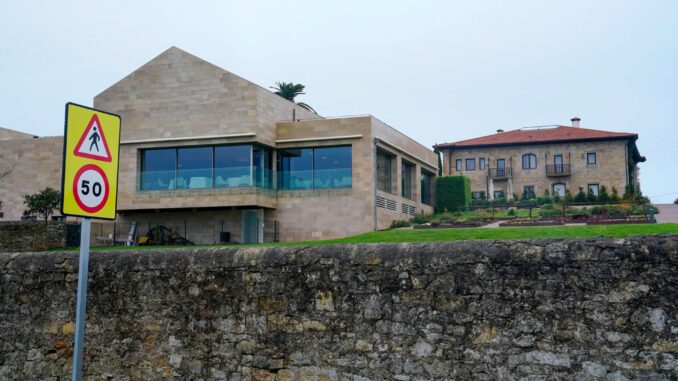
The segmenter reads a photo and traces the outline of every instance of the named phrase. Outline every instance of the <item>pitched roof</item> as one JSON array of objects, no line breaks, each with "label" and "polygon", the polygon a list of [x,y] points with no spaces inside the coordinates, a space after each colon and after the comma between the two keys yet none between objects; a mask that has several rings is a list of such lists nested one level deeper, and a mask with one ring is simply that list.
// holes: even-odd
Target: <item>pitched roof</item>
[{"label": "pitched roof", "polygon": [[536,143],[598,140],[637,139],[638,135],[633,133],[612,132],[575,127],[563,126],[546,128],[526,128],[493,134],[486,136],[471,139],[448,143],[438,144],[439,148],[471,147],[480,146],[519,145]]}]

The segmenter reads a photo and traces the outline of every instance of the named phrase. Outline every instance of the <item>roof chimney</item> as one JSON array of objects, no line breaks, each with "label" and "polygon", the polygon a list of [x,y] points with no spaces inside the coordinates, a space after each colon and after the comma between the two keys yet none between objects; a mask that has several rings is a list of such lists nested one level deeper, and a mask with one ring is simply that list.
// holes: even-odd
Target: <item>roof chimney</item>
[{"label": "roof chimney", "polygon": [[581,119],[577,117],[573,117],[571,120],[572,124],[572,127],[580,127],[580,121]]},{"label": "roof chimney", "polygon": [[496,129],[497,133],[502,133],[505,131],[502,129],[497,129],[497,131]]}]

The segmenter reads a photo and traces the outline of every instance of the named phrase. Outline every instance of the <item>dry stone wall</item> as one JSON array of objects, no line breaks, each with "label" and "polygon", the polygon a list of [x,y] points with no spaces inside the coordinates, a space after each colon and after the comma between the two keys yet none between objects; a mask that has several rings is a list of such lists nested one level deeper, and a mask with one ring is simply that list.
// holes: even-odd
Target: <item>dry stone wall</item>
[{"label": "dry stone wall", "polygon": [[66,248],[67,234],[67,223],[63,222],[27,221],[0,221],[0,252],[40,251],[61,248]]},{"label": "dry stone wall", "polygon": [[[84,369],[85,379],[306,380],[537,380],[617,380],[636,379],[669,380],[678,378],[678,234],[617,239],[572,239],[238,248],[210,248],[97,252],[91,254]],[[0,379],[66,380],[70,378],[77,276],[77,252],[0,254]]]}]

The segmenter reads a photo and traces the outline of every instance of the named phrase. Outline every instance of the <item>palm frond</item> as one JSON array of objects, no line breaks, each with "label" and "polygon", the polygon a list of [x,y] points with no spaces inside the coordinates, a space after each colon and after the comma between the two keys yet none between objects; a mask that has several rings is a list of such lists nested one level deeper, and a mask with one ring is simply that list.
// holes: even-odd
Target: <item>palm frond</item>
[{"label": "palm frond", "polygon": [[312,112],[317,115],[318,113],[309,105],[303,102],[299,102],[296,104],[303,108],[307,110]]}]

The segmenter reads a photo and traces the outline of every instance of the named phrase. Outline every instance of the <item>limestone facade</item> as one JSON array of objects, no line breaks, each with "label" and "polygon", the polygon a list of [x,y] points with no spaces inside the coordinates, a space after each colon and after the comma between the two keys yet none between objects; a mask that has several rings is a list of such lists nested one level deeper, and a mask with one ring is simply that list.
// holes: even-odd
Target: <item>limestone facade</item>
[{"label": "limestone facade", "polygon": [[[196,243],[206,244],[219,243],[221,231],[230,232],[230,242],[244,242],[244,215],[255,210],[257,218],[256,234],[258,242],[314,240],[337,238],[385,228],[394,220],[410,219],[414,213],[433,213],[432,198],[421,202],[420,179],[422,170],[437,173],[437,158],[432,151],[375,118],[371,116],[323,118],[261,87],[176,48],[172,47],[95,97],[94,108],[121,115],[122,124],[118,184],[118,213],[116,235],[125,239],[130,222],[136,222],[141,235],[156,225],[164,225]],[[216,147],[244,144],[259,147],[269,153],[272,184],[265,186],[244,185],[185,187],[173,186],[150,190],[141,183],[144,150],[163,148]],[[338,187],[285,190],[277,184],[279,150],[350,146],[350,175],[348,186]],[[60,188],[62,138],[54,138],[49,148],[37,149],[34,144],[45,139],[29,139],[26,148],[19,143],[11,156],[44,155],[26,162],[52,187]],[[389,153],[394,158],[391,170],[394,185],[390,192],[376,192],[376,154],[377,150]],[[400,175],[402,159],[414,166],[411,195],[402,198]],[[16,211],[6,209],[5,220],[18,219]],[[21,182],[15,179],[8,191],[14,192]],[[38,160],[49,161],[43,174]],[[216,175],[207,180],[216,184]],[[0,155],[8,156],[8,151],[1,150]]]},{"label": "limestone facade", "polygon": [[[621,196],[624,192],[625,186],[633,182],[637,185],[637,178],[628,172],[628,140],[617,139],[613,140],[581,141],[564,143],[546,143],[490,147],[442,149],[444,175],[464,175],[471,179],[472,192],[484,192],[491,199],[496,191],[503,191],[509,199],[514,193],[521,197],[525,186],[533,186],[537,196],[543,195],[546,189],[553,196],[555,185],[562,184],[575,196],[581,186],[586,194],[589,184],[605,186],[610,196],[614,187]],[[497,168],[497,159],[505,159],[506,176],[494,177],[497,173],[491,173],[491,169]],[[523,155],[535,154],[536,168],[523,168]],[[556,155],[562,157],[563,170],[547,172],[547,165],[554,166]],[[475,170],[467,170],[467,159],[475,159]],[[588,163],[587,156],[590,152],[595,154],[595,164]],[[485,169],[480,169],[480,158],[485,159]],[[461,160],[461,170],[457,170],[457,160]]]}]

